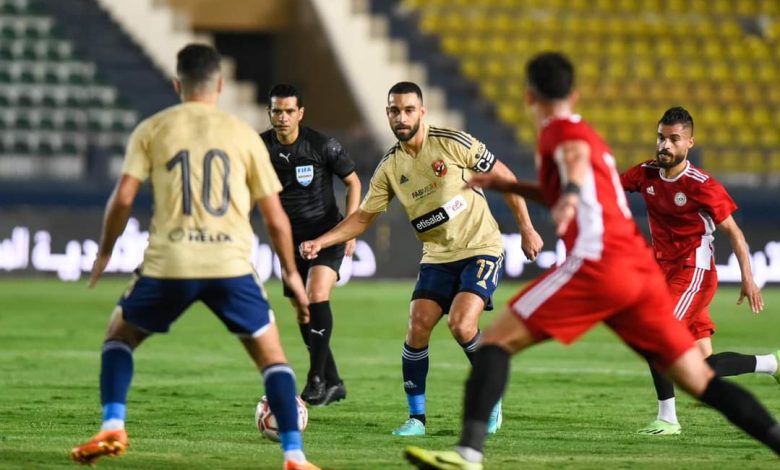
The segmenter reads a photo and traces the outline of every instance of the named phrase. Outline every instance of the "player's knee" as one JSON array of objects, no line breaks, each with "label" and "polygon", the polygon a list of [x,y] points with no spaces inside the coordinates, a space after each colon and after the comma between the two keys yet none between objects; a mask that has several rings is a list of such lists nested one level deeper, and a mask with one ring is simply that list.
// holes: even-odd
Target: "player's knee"
[{"label": "player's knee", "polygon": [[330,289],[323,289],[319,290],[313,290],[307,293],[310,303],[318,303],[325,302],[329,301]]},{"label": "player's knee", "polygon": [[448,325],[451,333],[454,338],[460,343],[464,343],[470,341],[476,335],[477,331],[477,325],[473,324],[469,322],[461,321],[451,321]]},{"label": "player's knee", "polygon": [[432,331],[432,325],[422,322],[411,321],[409,327],[407,335],[407,343],[413,347],[422,347],[428,344],[429,339]]}]

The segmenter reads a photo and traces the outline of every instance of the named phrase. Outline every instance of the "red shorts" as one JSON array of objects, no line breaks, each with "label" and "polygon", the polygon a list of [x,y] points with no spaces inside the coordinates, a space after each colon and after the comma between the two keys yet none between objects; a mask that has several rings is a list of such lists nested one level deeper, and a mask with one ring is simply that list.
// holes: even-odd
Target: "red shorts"
[{"label": "red shorts", "polygon": [[600,322],[604,322],[627,344],[662,370],[695,345],[694,339],[684,325],[674,318],[672,300],[660,269],[655,262],[639,262],[631,257],[614,257],[608,260],[592,261],[570,256],[561,266],[553,268],[524,289],[509,302],[510,308],[525,324],[538,341],[553,337],[565,344],[569,344]]},{"label": "red shorts", "polygon": [[674,301],[674,316],[686,325],[697,340],[703,338],[711,337],[715,331],[715,325],[711,319],[708,307],[716,292],[718,283],[717,272],[713,267],[709,270],[688,266],[682,266],[670,263],[662,263],[660,266],[665,275],[667,284]]}]

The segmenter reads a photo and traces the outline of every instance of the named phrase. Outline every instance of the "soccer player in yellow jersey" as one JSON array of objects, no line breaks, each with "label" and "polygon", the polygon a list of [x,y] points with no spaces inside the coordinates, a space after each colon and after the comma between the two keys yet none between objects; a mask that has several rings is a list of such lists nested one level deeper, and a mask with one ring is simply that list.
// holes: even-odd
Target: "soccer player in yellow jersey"
[{"label": "soccer player in yellow jersey", "polygon": [[318,468],[305,460],[301,435],[297,425],[296,381],[281,346],[278,331],[265,292],[251,265],[250,258],[253,235],[248,216],[255,205],[259,206],[273,246],[280,258],[284,280],[301,303],[307,302],[304,286],[296,269],[290,224],[277,195],[281,188],[262,140],[250,126],[215,106],[223,85],[218,52],[210,46],[191,44],[179,51],[174,86],[183,103],[166,109],[139,124],[130,138],[121,177],[107,205],[98,254],[89,281],[93,287],[107,267],[115,242],[124,229],[142,181],[149,180],[155,197],[149,242],[142,265],[112,314],[102,349],[100,383],[103,420],[99,434],[71,451],[72,460],[90,465],[103,455],[122,455],[128,445],[125,423],[126,398],[133,374],[133,350],[152,333],[163,333],[194,301],[203,301],[241,342],[262,373],[269,404],[278,422],[286,469],[314,470]]},{"label": "soccer player in yellow jersey", "polygon": [[[481,190],[465,188],[465,183],[474,172],[496,172],[514,178],[510,170],[493,156],[483,143],[463,132],[426,125],[422,121],[426,111],[419,86],[410,82],[399,82],[389,90],[386,112],[391,129],[399,141],[381,160],[371,180],[368,192],[358,210],[325,234],[299,245],[303,258],[312,259],[323,249],[356,237],[367,229],[381,212],[385,211],[393,198],[397,197],[424,247],[418,279],[412,297],[409,326],[402,352],[403,381],[409,408],[409,419],[392,433],[399,436],[417,436],[426,434],[425,393],[428,368],[428,344],[432,330],[444,314],[448,314],[448,328],[471,361],[480,336],[478,322],[481,311],[492,309],[491,297],[503,272],[503,247],[501,234]],[[527,258],[534,259],[542,248],[542,240],[533,227],[523,198],[513,195],[506,198],[518,222],[522,237],[522,248]],[[501,405],[500,401],[491,414],[489,429],[493,434],[501,425]]]}]

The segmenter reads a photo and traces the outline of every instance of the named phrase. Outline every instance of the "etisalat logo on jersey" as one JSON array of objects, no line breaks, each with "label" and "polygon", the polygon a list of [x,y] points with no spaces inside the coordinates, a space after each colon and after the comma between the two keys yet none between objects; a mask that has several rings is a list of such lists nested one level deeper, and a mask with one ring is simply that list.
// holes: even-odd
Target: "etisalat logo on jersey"
[{"label": "etisalat logo on jersey", "polygon": [[167,238],[172,242],[176,242],[187,241],[197,243],[215,243],[232,242],[233,240],[229,234],[222,232],[213,233],[206,229],[196,228],[183,228],[179,227],[170,231]]},{"label": "etisalat logo on jersey", "polygon": [[440,207],[410,221],[417,232],[422,233],[437,227],[456,217],[465,211],[467,207],[467,203],[465,199],[462,195],[458,195]]}]

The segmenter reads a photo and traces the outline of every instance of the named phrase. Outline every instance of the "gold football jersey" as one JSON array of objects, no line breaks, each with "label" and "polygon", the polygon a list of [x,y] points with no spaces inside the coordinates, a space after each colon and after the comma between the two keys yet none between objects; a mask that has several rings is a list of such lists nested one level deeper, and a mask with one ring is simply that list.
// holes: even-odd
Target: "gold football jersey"
[{"label": "gold football jersey", "polygon": [[502,238],[497,224],[490,211],[484,193],[480,190],[466,188],[465,183],[473,172],[489,172],[497,160],[482,143],[465,132],[425,125],[419,132],[426,132],[421,151],[414,157],[405,152],[400,144],[396,144],[381,160],[371,179],[368,191],[360,206],[362,210],[373,213],[385,211],[393,198],[397,197],[404,209],[417,236],[423,243],[422,263],[446,263],[480,255],[500,256],[503,252]]},{"label": "gold football jersey", "polygon": [[168,108],[141,122],[130,137],[122,172],[143,181],[150,180],[154,197],[154,205],[148,246],[145,252],[142,273],[150,277],[179,279],[232,277],[252,273],[250,259],[253,237],[249,215],[257,200],[281,191],[281,185],[271,164],[267,150],[259,136],[250,126],[215,106],[202,103],[189,102]]}]

